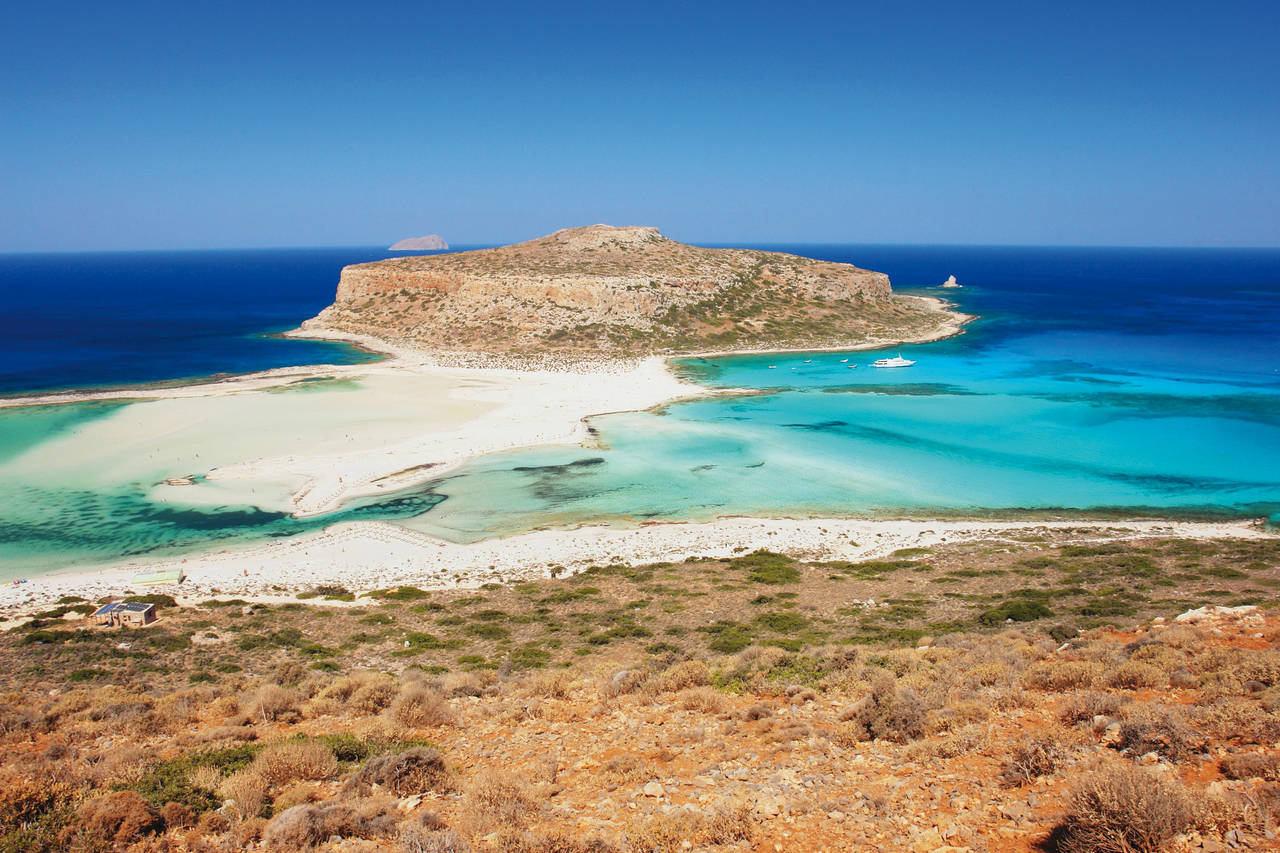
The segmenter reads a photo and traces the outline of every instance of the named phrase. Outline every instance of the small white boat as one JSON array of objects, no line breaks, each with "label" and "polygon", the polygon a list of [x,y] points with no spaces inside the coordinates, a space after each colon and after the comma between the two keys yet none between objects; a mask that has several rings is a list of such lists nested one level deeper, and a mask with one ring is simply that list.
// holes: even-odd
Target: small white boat
[{"label": "small white boat", "polygon": [[812,360],[811,359],[807,359],[802,363],[808,364],[812,362]]},{"label": "small white boat", "polygon": [[883,358],[872,362],[871,366],[879,368],[889,368],[908,367],[914,365],[916,362],[912,360],[908,360],[899,355],[892,358]]},{"label": "small white boat", "polygon": [[847,358],[843,359],[840,359],[841,363],[847,363],[849,359]]},{"label": "small white boat", "polygon": [[849,364],[847,369],[857,369],[858,365],[856,364]]},{"label": "small white boat", "polygon": [[776,366],[774,365],[770,365],[769,364],[768,369],[776,369]]}]

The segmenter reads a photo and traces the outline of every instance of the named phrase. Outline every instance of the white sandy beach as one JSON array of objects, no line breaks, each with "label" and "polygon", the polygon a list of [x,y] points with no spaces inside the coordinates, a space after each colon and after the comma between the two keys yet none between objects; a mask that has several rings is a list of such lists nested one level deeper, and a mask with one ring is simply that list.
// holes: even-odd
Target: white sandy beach
[{"label": "white sandy beach", "polygon": [[4,406],[117,399],[142,401],[41,444],[3,466],[3,475],[14,482],[102,484],[117,482],[150,483],[149,499],[192,505],[247,505],[304,516],[331,512],[351,497],[390,493],[436,476],[472,457],[500,450],[537,445],[580,442],[587,436],[584,418],[597,414],[645,409],[676,398],[710,393],[706,389],[679,381],[659,358],[535,370],[447,367],[422,353],[399,349],[388,361],[362,365],[286,369],[200,385],[13,398],[0,402]]},{"label": "white sandy beach", "polygon": [[[336,584],[358,593],[407,583],[426,589],[445,589],[535,579],[616,562],[632,564],[680,560],[692,556],[725,557],[765,549],[807,559],[858,561],[883,557],[900,548],[933,546],[946,543],[1069,532],[1073,541],[1120,540],[1157,536],[1197,539],[1276,539],[1275,535],[1247,522],[1204,523],[1151,520],[1119,521],[971,521],[726,518],[710,522],[648,524],[637,527],[587,526],[570,530],[544,530],[469,544],[450,543],[383,522],[345,522],[316,533],[258,547],[163,561],[143,561],[42,575],[25,584],[0,586],[0,620],[9,619],[72,594],[94,599],[126,592],[166,592],[188,602],[230,595],[248,600],[281,600],[323,584]],[[130,579],[139,570],[180,569],[187,577],[179,586],[133,587]]]}]

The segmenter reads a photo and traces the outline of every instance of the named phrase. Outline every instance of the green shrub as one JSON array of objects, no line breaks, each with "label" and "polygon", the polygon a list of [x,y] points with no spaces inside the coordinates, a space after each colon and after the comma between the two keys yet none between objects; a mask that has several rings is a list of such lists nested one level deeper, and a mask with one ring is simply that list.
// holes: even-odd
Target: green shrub
[{"label": "green shrub", "polygon": [[169,608],[175,608],[178,606],[176,601],[171,595],[163,594],[145,594],[143,595],[133,595],[124,597],[122,601],[126,603],[143,603],[155,605],[157,609],[168,607]]},{"label": "green shrub", "polygon": [[420,600],[431,596],[431,592],[412,586],[401,586],[393,589],[374,591],[371,595],[378,599],[403,602]]},{"label": "green shrub", "polygon": [[809,620],[799,614],[787,612],[777,612],[757,615],[752,621],[761,627],[774,632],[786,634],[798,632],[809,626]]},{"label": "green shrub", "polygon": [[71,671],[67,676],[67,680],[71,682],[84,682],[91,681],[106,675],[105,671],[94,668],[81,668]]},{"label": "green shrub", "polygon": [[996,625],[1007,621],[1026,622],[1052,617],[1054,613],[1048,607],[1037,601],[1015,600],[1006,602],[996,607],[983,612],[977,617],[980,622],[987,625]]},{"label": "green shrub", "polygon": [[505,639],[510,636],[510,632],[503,627],[487,623],[481,623],[468,625],[463,629],[465,633],[471,636],[482,639],[495,640]]},{"label": "green shrub", "polygon": [[546,666],[552,658],[550,651],[534,646],[526,646],[512,652],[508,658],[511,665],[519,669],[541,668]]},{"label": "green shrub", "polygon": [[199,752],[160,762],[138,781],[126,787],[142,796],[154,808],[159,809],[169,802],[176,802],[188,807],[196,815],[222,806],[222,798],[214,792],[193,786],[188,779],[191,771],[199,767],[212,767],[225,776],[248,766],[262,749],[262,745],[250,744],[205,752]]},{"label": "green shrub", "polygon": [[759,550],[748,555],[731,560],[731,566],[747,570],[747,580],[756,583],[772,585],[781,585],[799,582],[800,572],[794,565],[794,560],[783,555],[763,550]]}]

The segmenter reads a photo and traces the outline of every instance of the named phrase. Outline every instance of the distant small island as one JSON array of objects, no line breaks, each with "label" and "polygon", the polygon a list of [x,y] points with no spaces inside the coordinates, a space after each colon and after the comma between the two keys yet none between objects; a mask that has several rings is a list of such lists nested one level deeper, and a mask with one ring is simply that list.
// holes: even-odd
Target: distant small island
[{"label": "distant small island", "polygon": [[439,234],[431,234],[425,236],[400,240],[389,247],[390,250],[414,251],[419,250],[433,251],[438,250],[445,250],[449,248],[448,244]]}]

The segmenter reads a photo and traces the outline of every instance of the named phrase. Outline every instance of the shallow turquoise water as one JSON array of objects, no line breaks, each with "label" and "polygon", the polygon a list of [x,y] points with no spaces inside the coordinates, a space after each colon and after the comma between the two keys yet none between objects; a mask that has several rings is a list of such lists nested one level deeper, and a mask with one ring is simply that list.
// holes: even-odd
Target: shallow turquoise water
[{"label": "shallow turquoise water", "polygon": [[952,271],[970,287],[945,294],[983,318],[957,339],[891,349],[919,362],[909,369],[876,371],[867,365],[882,352],[750,356],[678,362],[678,368],[712,388],[755,389],[751,395],[735,394],[673,405],[660,412],[596,417],[600,447],[532,449],[486,456],[447,476],[387,499],[362,501],[322,518],[300,520],[248,506],[186,507],[149,501],[150,482],[125,482],[96,471],[91,486],[3,480],[4,464],[33,446],[110,414],[118,403],[0,411],[0,578],[158,551],[176,553],[303,533],[342,519],[382,518],[458,541],[583,522],[713,518],[724,515],[999,515],[1018,511],[1280,518],[1280,253],[1078,250],[895,249],[808,247],[803,252],[890,271],[897,283],[940,280]]},{"label": "shallow turquoise water", "polygon": [[[409,525],[456,538],[585,520],[709,517],[727,514],[983,514],[991,510],[1040,509],[1172,511],[1192,515],[1269,515],[1280,509],[1280,397],[1218,383],[1175,389],[1160,377],[1102,378],[1075,365],[1071,373],[1007,357],[995,368],[954,347],[951,354],[922,346],[902,350],[920,364],[891,374],[864,366],[875,354],[852,355],[863,366],[850,371],[838,354],[742,359],[722,368],[716,382],[746,385],[771,363],[801,386],[762,395],[678,404],[659,414],[616,415],[594,420],[608,447],[598,451],[539,449],[482,458],[434,488],[449,499]],[[1080,391],[1089,380],[1109,383],[1101,390]]]}]

